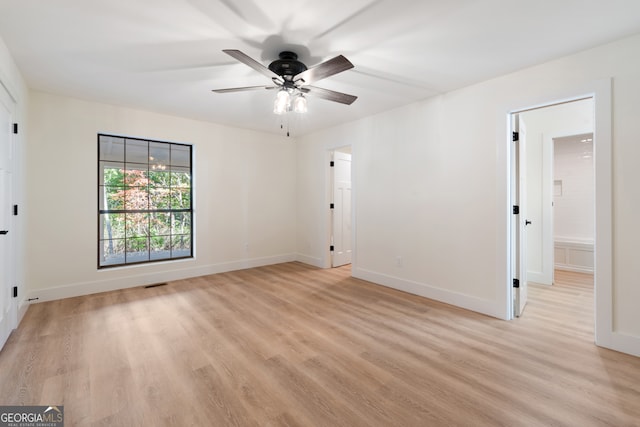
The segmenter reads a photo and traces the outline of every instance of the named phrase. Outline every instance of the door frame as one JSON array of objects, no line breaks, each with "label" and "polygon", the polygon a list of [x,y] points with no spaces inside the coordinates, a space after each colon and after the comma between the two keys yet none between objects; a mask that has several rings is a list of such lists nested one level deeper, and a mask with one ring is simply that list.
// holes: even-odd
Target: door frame
[{"label": "door frame", "polygon": [[[342,202],[339,202],[336,198],[336,183],[338,182],[336,178],[339,160],[344,156],[343,161],[348,155],[349,171],[349,222],[351,219],[351,178],[352,180],[351,163],[352,155],[350,146],[348,150],[341,148],[336,149],[331,152],[333,164],[331,168],[331,182],[332,188],[330,202],[332,207],[330,210],[331,223],[330,234],[331,232],[330,244],[334,250],[330,255],[331,263],[332,268],[351,264],[351,258],[352,252],[351,248],[352,238],[350,230],[347,237],[349,241],[348,262],[346,262],[345,252],[339,252],[345,248],[336,242],[337,218],[337,214],[343,211],[344,207]],[[340,221],[341,226],[340,229],[343,237],[345,229],[344,222]],[[340,215],[340,220],[344,219],[344,215]]]},{"label": "door frame", "polygon": [[[530,110],[588,98],[593,98],[594,108],[594,130],[595,215],[596,217],[594,247],[594,293],[595,343],[600,346],[617,349],[630,348],[633,344],[622,335],[613,331],[612,260],[612,154],[611,146],[612,138],[612,80],[610,78],[592,82],[564,93],[549,96],[521,104],[521,106],[508,109],[505,119],[506,124],[508,147],[506,159],[507,165],[507,176],[511,177],[511,155],[512,151],[510,115]],[[511,208],[511,181],[507,178],[506,207],[505,212],[509,213],[509,220],[505,222],[507,226],[507,261],[506,300],[509,319],[513,319],[512,255]]]},{"label": "door frame", "polygon": [[[0,289],[1,292],[6,292],[5,296],[9,299],[8,309],[5,313],[0,313],[0,318],[6,317],[6,323],[2,324],[0,328],[0,349],[3,347],[11,332],[17,327],[19,314],[18,298],[14,297],[11,290],[16,285],[20,294],[22,290],[17,282],[19,261],[17,257],[18,244],[18,240],[16,236],[18,232],[18,221],[15,215],[11,214],[8,208],[9,212],[5,212],[9,226],[10,233],[1,238],[8,239],[8,244],[9,250],[7,262],[9,267],[7,273],[7,289]],[[17,194],[17,164],[18,166],[17,140],[18,136],[9,130],[9,149],[11,153],[11,159],[9,162],[8,176],[9,204],[6,208],[16,204]],[[17,122],[16,118],[17,114],[17,100],[9,88],[4,83],[0,75],[0,104],[5,107],[9,114],[9,122],[10,126]],[[0,311],[5,309],[0,306]]]}]

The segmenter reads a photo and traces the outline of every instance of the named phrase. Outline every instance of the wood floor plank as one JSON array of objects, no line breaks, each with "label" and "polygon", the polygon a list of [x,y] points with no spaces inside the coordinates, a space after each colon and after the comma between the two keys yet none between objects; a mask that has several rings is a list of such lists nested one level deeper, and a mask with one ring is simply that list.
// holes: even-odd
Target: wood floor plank
[{"label": "wood floor plank", "polygon": [[18,329],[10,337],[0,355],[0,404],[64,404],[67,425],[118,426],[426,426],[640,426],[640,359],[594,346],[593,276],[557,270],[554,286],[529,285],[529,301],[521,318],[507,322],[352,278],[349,267],[322,270],[294,262],[171,282],[155,288],[136,288],[32,305]]}]

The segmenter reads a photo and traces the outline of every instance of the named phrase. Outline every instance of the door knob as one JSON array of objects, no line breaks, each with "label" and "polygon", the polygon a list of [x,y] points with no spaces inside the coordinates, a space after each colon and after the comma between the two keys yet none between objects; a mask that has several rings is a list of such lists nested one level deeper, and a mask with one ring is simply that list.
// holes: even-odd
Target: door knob
[{"label": "door knob", "polygon": [[8,234],[9,231],[7,230],[0,230],[0,235],[4,235]]},{"label": "door knob", "polygon": [[532,222],[529,220],[525,220],[525,226],[530,225]]}]

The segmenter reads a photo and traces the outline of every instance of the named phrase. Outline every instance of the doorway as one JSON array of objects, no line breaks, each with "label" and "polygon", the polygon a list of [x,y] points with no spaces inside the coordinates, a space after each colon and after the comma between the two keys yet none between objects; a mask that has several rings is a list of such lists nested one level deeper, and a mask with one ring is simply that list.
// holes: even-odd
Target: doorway
[{"label": "doorway", "polygon": [[331,267],[338,267],[351,264],[352,260],[352,174],[351,170],[352,158],[351,146],[335,149],[331,154],[331,160],[330,164],[331,174],[330,209],[330,228],[331,232],[330,241]]},{"label": "doorway", "polygon": [[[554,177],[554,142],[560,138],[574,137],[579,136],[593,144],[593,138],[595,114],[594,97],[591,96],[519,111],[511,113],[511,126],[513,138],[511,149],[511,199],[513,206],[513,213],[511,229],[511,269],[513,277],[513,287],[511,293],[512,315],[516,317],[522,316],[527,300],[527,291],[529,282],[547,285],[553,284],[557,238],[554,232],[554,222],[555,198],[560,184]],[[591,215],[591,228],[595,230],[595,215]],[[574,169],[577,163],[570,163],[567,168]],[[594,197],[591,197],[592,213]],[[592,181],[596,180],[592,173]],[[585,221],[587,229],[589,221]],[[575,198],[576,191],[571,197]]]},{"label": "doorway", "polygon": [[595,196],[593,158],[593,133],[553,138],[553,200],[554,272],[559,270],[593,275],[594,270],[594,235],[595,223],[594,202]]}]

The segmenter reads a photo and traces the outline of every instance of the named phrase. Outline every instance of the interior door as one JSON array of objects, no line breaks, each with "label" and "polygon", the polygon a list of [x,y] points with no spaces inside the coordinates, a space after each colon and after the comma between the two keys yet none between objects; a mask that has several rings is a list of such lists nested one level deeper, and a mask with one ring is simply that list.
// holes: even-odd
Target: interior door
[{"label": "interior door", "polygon": [[11,145],[12,139],[11,128],[12,116],[9,109],[10,101],[4,88],[0,84],[0,349],[4,344],[15,325],[15,310],[13,310],[12,279],[15,267],[11,259],[13,253],[11,227],[12,218],[11,213],[11,193],[12,185],[11,180],[12,160],[13,154]]},{"label": "interior door", "polygon": [[335,267],[350,264],[352,260],[351,231],[352,226],[351,221],[351,154],[336,151],[334,152],[333,183],[333,218],[332,243],[333,247],[332,266]]},{"label": "interior door", "polygon": [[521,317],[527,301],[527,234],[526,226],[531,223],[527,220],[526,191],[526,179],[527,175],[526,164],[526,126],[521,115],[514,114],[512,123],[513,135],[512,164],[513,164],[512,197],[514,208],[518,210],[512,216],[512,270],[514,274],[513,300],[514,316]]}]

